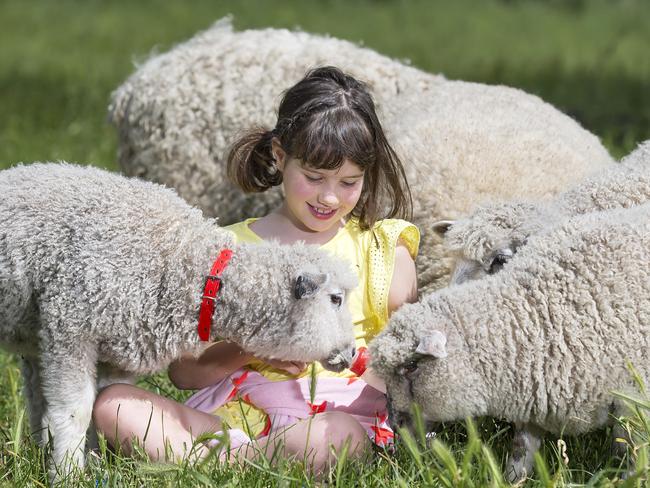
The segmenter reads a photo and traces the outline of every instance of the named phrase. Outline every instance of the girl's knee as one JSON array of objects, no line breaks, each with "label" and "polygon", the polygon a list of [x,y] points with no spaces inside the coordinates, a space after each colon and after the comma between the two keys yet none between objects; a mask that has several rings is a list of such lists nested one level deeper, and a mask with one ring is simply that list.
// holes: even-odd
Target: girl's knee
[{"label": "girl's knee", "polygon": [[368,449],[370,445],[367,434],[364,428],[355,418],[348,414],[341,412],[331,412],[320,415],[319,429],[322,441],[326,444],[319,447],[320,452],[328,452],[329,462],[336,461],[332,456],[337,457],[330,448],[333,448],[335,453],[339,453],[346,447],[349,456],[355,456],[360,455]]},{"label": "girl's knee", "polygon": [[325,438],[328,439],[330,444],[337,448],[342,447],[346,442],[350,442],[352,447],[362,442],[367,440],[367,435],[365,430],[361,424],[351,415],[341,412],[329,412],[322,415]]},{"label": "girl's knee", "polygon": [[120,409],[120,405],[127,400],[134,398],[137,388],[127,384],[113,384],[100,391],[95,400],[93,408],[93,421],[95,425],[99,430],[103,431],[106,425],[113,425]]},{"label": "girl's knee", "polygon": [[342,412],[327,412],[314,417],[316,422],[312,425],[311,457],[310,461],[313,469],[318,472],[336,463],[341,452],[347,448],[347,457],[358,457],[367,451],[370,445],[366,432],[360,423],[350,415]]}]

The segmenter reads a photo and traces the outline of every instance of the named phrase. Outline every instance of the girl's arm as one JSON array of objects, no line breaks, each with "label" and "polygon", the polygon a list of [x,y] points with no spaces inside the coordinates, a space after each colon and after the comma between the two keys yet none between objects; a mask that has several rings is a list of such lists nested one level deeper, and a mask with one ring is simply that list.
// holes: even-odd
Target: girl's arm
[{"label": "girl's arm", "polygon": [[196,357],[189,355],[184,356],[170,364],[168,372],[171,381],[178,389],[196,389],[211,385],[221,380],[253,360],[253,356],[242,349],[236,343],[221,341],[210,345],[200,356]]},{"label": "girl's arm", "polygon": [[395,258],[393,274],[388,297],[388,310],[390,315],[405,303],[412,303],[416,302],[418,297],[416,268],[414,259],[411,256],[406,246],[399,240],[395,252]]},{"label": "girl's arm", "polygon": [[[173,384],[180,389],[199,389],[216,383],[256,359],[253,355],[245,351],[235,343],[225,341],[221,341],[210,345],[198,358],[191,355],[184,356],[170,364],[168,374]],[[269,364],[274,368],[283,370],[291,374],[297,374],[306,368],[306,364],[301,362],[261,358],[261,360]]]},{"label": "girl's arm", "polygon": [[[404,244],[399,241],[395,251],[395,259],[393,275],[389,291],[388,300],[388,307],[389,315],[399,308],[403,303],[413,303],[417,301],[418,294],[417,289],[417,277],[415,263],[408,250]],[[385,385],[382,380],[375,375],[371,368],[367,368],[361,377],[365,382],[376,389],[385,393],[386,389]]]}]

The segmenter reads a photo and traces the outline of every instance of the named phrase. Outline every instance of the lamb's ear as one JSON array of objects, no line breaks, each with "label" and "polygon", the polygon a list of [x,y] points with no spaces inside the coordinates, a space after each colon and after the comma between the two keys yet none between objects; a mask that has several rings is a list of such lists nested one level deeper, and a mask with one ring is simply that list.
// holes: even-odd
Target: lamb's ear
[{"label": "lamb's ear", "polygon": [[433,330],[429,335],[422,337],[415,351],[418,354],[426,355],[441,359],[448,356],[446,348],[447,339],[445,334],[437,330]]},{"label": "lamb's ear", "polygon": [[305,298],[314,295],[317,290],[326,284],[329,280],[329,274],[312,274],[306,273],[299,276],[296,281],[294,287],[294,298],[299,299]]},{"label": "lamb's ear", "polygon": [[441,237],[443,237],[449,229],[456,221],[454,220],[441,220],[434,223],[432,227],[433,232],[434,232]]}]

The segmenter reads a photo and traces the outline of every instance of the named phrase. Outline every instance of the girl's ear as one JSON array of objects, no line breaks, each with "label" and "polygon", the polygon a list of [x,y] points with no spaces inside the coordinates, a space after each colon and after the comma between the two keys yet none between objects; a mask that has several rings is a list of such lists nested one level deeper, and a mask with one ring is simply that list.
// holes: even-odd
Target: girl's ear
[{"label": "girl's ear", "polygon": [[273,157],[275,161],[275,165],[278,170],[282,172],[285,165],[286,153],[282,147],[278,138],[274,137],[271,142],[271,152]]}]

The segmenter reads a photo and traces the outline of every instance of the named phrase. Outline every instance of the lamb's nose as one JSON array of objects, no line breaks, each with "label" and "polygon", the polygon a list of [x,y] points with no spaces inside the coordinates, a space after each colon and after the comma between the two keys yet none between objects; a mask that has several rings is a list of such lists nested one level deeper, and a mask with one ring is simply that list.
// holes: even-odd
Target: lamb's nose
[{"label": "lamb's nose", "polygon": [[356,353],[356,349],[354,346],[351,350],[351,357],[354,357]]}]

